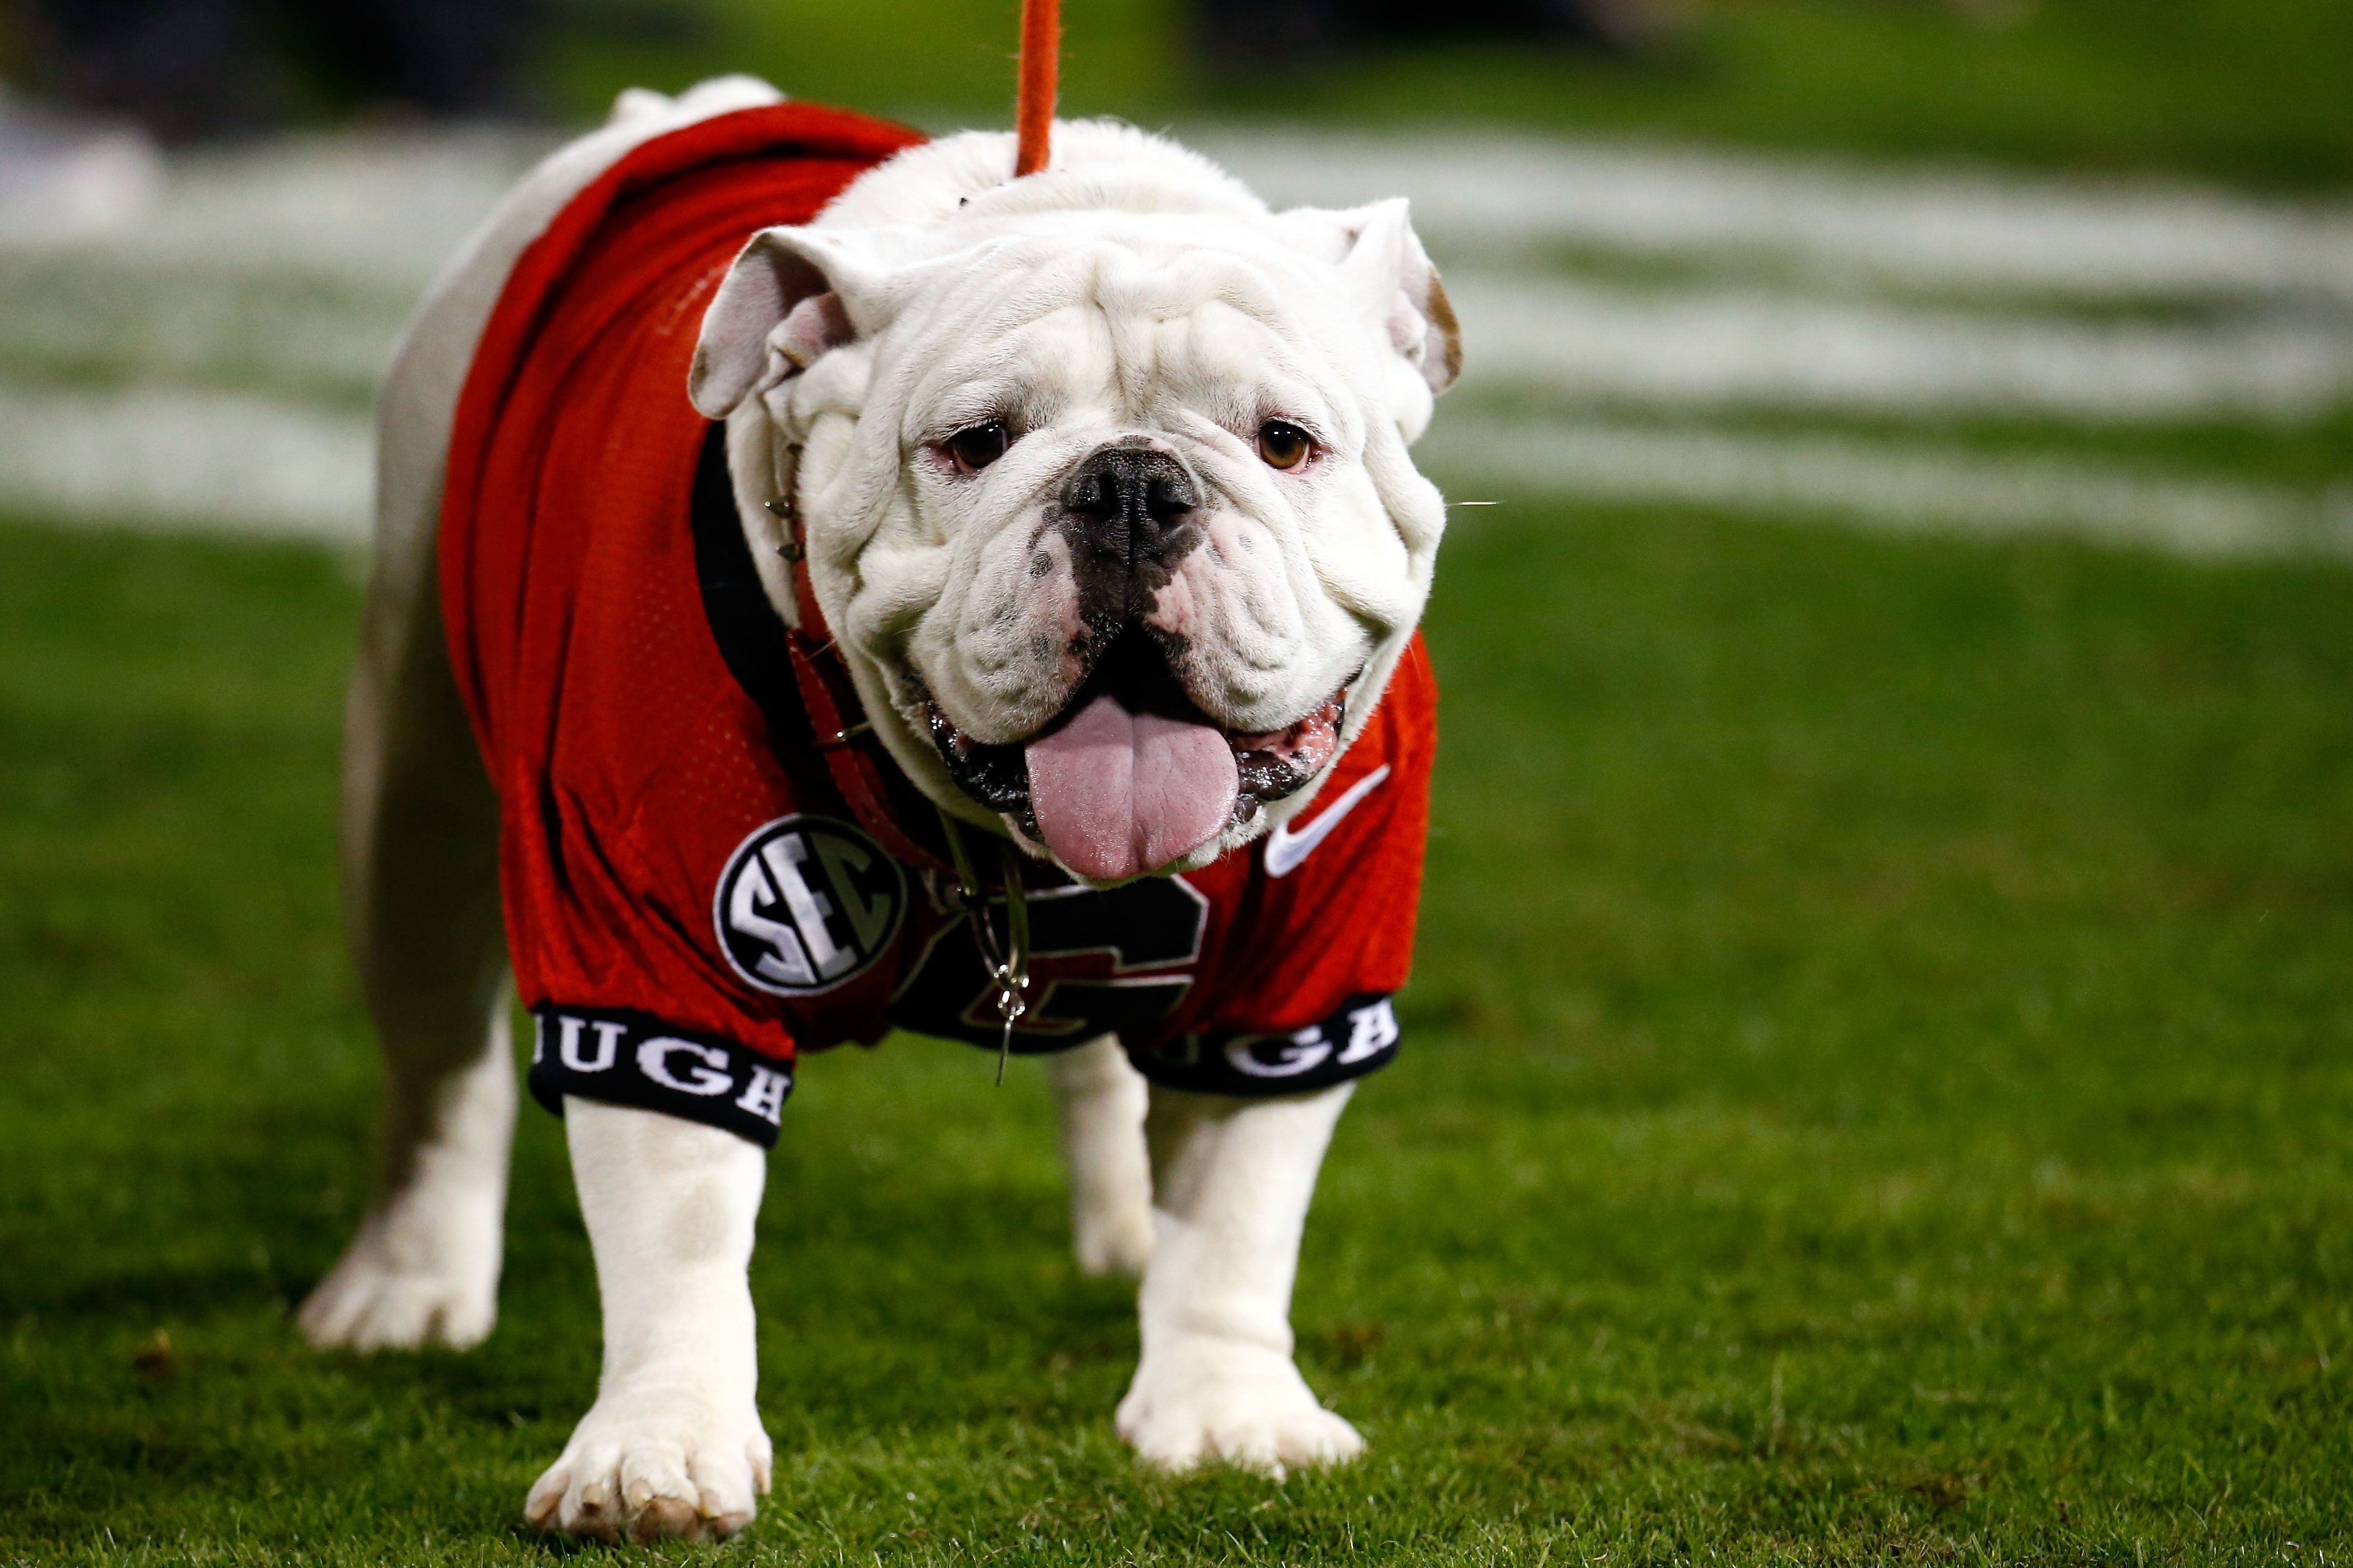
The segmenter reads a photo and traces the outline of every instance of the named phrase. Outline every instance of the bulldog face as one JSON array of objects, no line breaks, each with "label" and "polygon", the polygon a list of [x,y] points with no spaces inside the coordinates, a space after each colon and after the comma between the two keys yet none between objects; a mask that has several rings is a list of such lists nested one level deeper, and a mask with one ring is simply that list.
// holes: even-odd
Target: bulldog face
[{"label": "bulldog face", "polygon": [[1011,183],[1008,139],[969,136],[916,150],[863,180],[815,226],[761,234],[734,266],[706,317],[692,389],[699,408],[731,418],[731,455],[754,544],[777,545],[764,501],[781,493],[796,501],[816,595],[881,735],[903,767],[948,812],[994,825],[1095,883],[1198,866],[1297,811],[1375,704],[1423,608],[1444,508],[1404,453],[1456,366],[1451,312],[1398,202],[1351,212],[1273,214],[1188,153],[1121,128],[1060,126],[1054,170]]}]

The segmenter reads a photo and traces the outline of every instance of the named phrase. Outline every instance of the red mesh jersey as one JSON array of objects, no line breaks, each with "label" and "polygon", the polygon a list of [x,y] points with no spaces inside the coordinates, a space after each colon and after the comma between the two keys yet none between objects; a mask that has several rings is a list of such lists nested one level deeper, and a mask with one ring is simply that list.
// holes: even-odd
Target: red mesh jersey
[{"label": "red mesh jersey", "polygon": [[[442,603],[453,668],[502,811],[501,874],[511,953],[520,994],[540,1020],[532,1087],[554,1110],[565,1093],[665,1110],[772,1142],[797,1050],[879,1038],[893,1026],[990,1045],[999,1037],[992,991],[971,932],[923,877],[888,857],[834,788],[783,665],[782,628],[759,595],[725,482],[722,444],[685,395],[702,310],[734,255],[760,227],[807,221],[863,170],[920,139],[913,132],[843,112],[792,103],[723,115],[643,144],[575,199],[517,263],[478,348],[457,412],[438,542]],[[1029,879],[1035,955],[1017,1050],[1053,1049],[1115,1030],[1142,1070],[1159,1080],[1218,1092],[1286,1092],[1360,1075],[1394,1056],[1398,1032],[1387,998],[1407,978],[1421,865],[1436,689],[1418,638],[1377,712],[1295,829],[1191,873],[1098,892],[1038,866]]]}]

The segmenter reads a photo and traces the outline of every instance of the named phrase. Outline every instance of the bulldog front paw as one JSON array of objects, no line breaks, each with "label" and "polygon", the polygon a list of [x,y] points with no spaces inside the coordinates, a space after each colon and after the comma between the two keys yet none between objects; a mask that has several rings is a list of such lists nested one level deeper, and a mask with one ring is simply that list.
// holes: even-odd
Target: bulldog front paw
[{"label": "bulldog front paw", "polygon": [[1149,1463],[1180,1472],[1205,1461],[1220,1461],[1282,1479],[1287,1468],[1341,1464],[1363,1453],[1365,1441],[1346,1420],[1321,1405],[1288,1357],[1265,1347],[1195,1336],[1178,1340],[1146,1357],[1116,1414],[1118,1433]]},{"label": "bulldog front paw", "polygon": [[448,1194],[414,1193],[369,1215],[335,1267],[310,1295],[297,1315],[297,1326],[314,1347],[358,1350],[413,1349],[430,1342],[467,1349],[485,1339],[494,1323],[501,1239],[497,1205]]},{"label": "bulldog front paw", "polygon": [[713,1401],[672,1389],[602,1396],[576,1428],[562,1457],[535,1482],[525,1502],[525,1518],[540,1529],[607,1541],[718,1540],[732,1536],[749,1523],[771,1482],[772,1447],[755,1413],[747,1406],[725,1412]]}]

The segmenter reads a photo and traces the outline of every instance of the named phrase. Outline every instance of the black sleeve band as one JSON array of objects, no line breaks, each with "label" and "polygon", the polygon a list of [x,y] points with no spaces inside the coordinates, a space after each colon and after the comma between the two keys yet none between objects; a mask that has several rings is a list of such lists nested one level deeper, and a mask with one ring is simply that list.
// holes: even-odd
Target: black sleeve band
[{"label": "black sleeve band", "polygon": [[777,1142],[782,1106],[794,1087],[791,1068],[717,1037],[677,1028],[641,1014],[549,1005],[534,1008],[534,1042],[527,1083],[535,1100],[560,1117],[565,1095],[657,1111],[727,1131],[765,1148]]},{"label": "black sleeve band", "polygon": [[1310,1091],[1359,1078],[1386,1067],[1398,1053],[1399,1030],[1388,995],[1365,994],[1353,997],[1326,1019],[1294,1031],[1271,1033],[1224,1031],[1182,1035],[1151,1049],[1130,1048],[1130,1060],[1151,1081],[1175,1089],[1246,1098],[1258,1098]]}]

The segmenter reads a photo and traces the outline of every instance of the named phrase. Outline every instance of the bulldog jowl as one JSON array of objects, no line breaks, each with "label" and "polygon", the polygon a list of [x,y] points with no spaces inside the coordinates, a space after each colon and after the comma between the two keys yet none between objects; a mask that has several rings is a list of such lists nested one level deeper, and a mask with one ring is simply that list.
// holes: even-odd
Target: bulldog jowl
[{"label": "bulldog jowl", "polygon": [[1062,485],[1054,525],[1070,542],[1081,611],[1071,649],[1089,672],[1065,707],[1025,742],[989,746],[961,732],[934,700],[925,703],[930,734],[956,784],[1081,877],[1102,882],[1126,880],[1173,864],[1312,782],[1337,751],[1346,688],[1277,731],[1244,733],[1221,726],[1189,695],[1174,671],[1182,639],[1148,625],[1159,594],[1183,558],[1201,543],[1197,484],[1175,458],[1145,446],[1121,446],[1095,454]]}]

